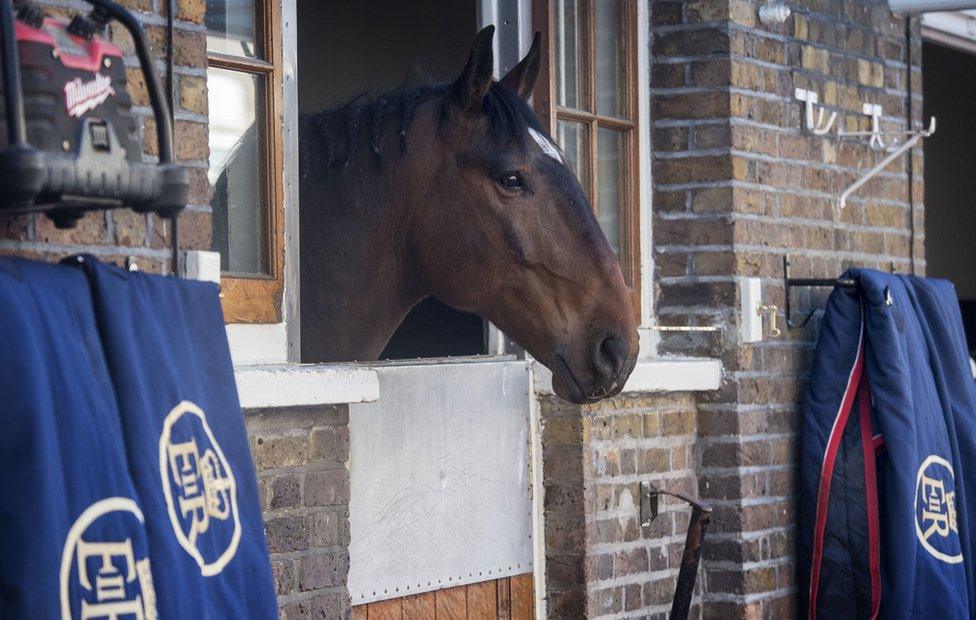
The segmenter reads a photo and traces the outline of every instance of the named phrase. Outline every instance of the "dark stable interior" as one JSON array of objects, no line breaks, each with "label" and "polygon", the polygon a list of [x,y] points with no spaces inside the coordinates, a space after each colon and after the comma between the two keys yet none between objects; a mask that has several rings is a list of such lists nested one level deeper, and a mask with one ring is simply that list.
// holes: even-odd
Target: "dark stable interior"
[{"label": "dark stable interior", "polygon": [[923,82],[924,116],[926,123],[931,116],[937,117],[937,132],[924,140],[924,182],[926,276],[950,279],[956,287],[967,335],[967,343],[970,351],[976,350],[976,200],[976,165],[970,149],[976,142],[976,82],[972,78],[976,73],[976,55],[926,41],[923,45]]},{"label": "dark stable interior", "polygon": [[[407,80],[447,81],[455,77],[465,61],[477,27],[477,9],[475,0],[330,0],[298,0],[298,67],[299,103],[301,112],[314,112],[340,105],[362,93],[376,94],[396,89]],[[433,298],[427,298],[410,312],[382,354],[380,359],[398,359],[482,354],[486,352],[485,322],[476,315],[457,311]],[[300,289],[322,285],[313,267],[302,264]],[[303,320],[313,320],[314,312],[303,313]],[[302,238],[301,246],[315,241]],[[308,362],[327,360],[302,360]]]}]

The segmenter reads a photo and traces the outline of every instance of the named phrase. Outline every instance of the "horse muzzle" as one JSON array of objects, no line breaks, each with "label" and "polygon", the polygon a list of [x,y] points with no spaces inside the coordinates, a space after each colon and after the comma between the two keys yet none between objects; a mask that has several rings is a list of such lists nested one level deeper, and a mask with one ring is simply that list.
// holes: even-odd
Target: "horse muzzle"
[{"label": "horse muzzle", "polygon": [[636,363],[637,349],[616,331],[611,330],[601,334],[589,344],[586,355],[582,356],[588,368],[575,371],[564,348],[557,347],[553,354],[550,368],[553,372],[554,389],[559,396],[572,402],[580,404],[594,403],[604,398],[612,397],[620,393]]}]

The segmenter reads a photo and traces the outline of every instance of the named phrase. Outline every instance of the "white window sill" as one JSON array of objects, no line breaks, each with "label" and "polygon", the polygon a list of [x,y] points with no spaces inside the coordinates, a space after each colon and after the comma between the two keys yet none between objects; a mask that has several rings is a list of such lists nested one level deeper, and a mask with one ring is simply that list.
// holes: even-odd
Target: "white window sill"
[{"label": "white window sill", "polygon": [[[247,409],[307,406],[374,402],[380,398],[379,383],[376,371],[367,364],[259,364],[235,366],[234,370],[241,407]],[[718,389],[722,378],[722,369],[720,360],[705,358],[655,357],[639,361],[624,388],[624,393],[708,391]],[[552,376],[550,371],[537,362],[531,362],[533,369],[535,393],[552,394]]]},{"label": "white window sill", "polygon": [[[709,391],[719,389],[722,378],[722,366],[720,360],[709,358],[662,357],[646,358],[639,361],[623,389],[623,393]],[[551,372],[539,363],[534,363],[535,389],[537,393],[553,394]]]},{"label": "white window sill", "polygon": [[242,408],[247,409],[373,402],[379,398],[379,383],[377,373],[369,367],[357,364],[257,364],[236,366],[234,372]]}]

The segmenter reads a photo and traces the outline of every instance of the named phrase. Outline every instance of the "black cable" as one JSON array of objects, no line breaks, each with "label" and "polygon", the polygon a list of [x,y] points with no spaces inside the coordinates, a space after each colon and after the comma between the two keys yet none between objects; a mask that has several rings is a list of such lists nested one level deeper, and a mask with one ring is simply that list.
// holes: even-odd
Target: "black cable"
[{"label": "black cable", "polygon": [[[909,212],[909,247],[910,271],[911,275],[916,275],[915,252],[915,231],[914,182],[914,147],[907,152],[907,181]],[[911,17],[906,15],[905,22],[906,69],[907,74],[906,83],[907,94],[906,111],[908,130],[912,130],[913,120],[912,50],[911,31]]]},{"label": "black cable", "polygon": [[176,91],[174,73],[174,55],[175,33],[175,13],[177,9],[178,0],[170,0],[167,12],[167,48],[168,52],[167,57],[166,75],[168,91],[169,105],[171,113],[175,115],[176,103]]},{"label": "black cable", "polygon": [[[176,92],[174,69],[175,20],[175,13],[177,9],[178,0],[170,0],[167,12],[167,57],[166,74],[170,115],[174,117],[173,122],[175,126]],[[171,230],[172,234],[171,243],[172,255],[171,259],[173,276],[179,276],[179,253],[178,222],[179,212],[177,211],[171,216]]]},{"label": "black cable", "polygon": [[9,146],[24,146],[27,142],[23,96],[21,90],[21,80],[12,4],[9,0],[0,0],[0,36],[2,36],[2,58],[4,78],[4,96]]},{"label": "black cable", "polygon": [[159,145],[159,159],[162,164],[173,163],[173,122],[170,109],[162,94],[162,89],[154,67],[154,60],[144,34],[138,21],[130,12],[110,0],[86,0],[91,4],[101,9],[108,15],[119,22],[125,27],[132,37],[138,59],[142,68],[157,126],[157,134]]}]

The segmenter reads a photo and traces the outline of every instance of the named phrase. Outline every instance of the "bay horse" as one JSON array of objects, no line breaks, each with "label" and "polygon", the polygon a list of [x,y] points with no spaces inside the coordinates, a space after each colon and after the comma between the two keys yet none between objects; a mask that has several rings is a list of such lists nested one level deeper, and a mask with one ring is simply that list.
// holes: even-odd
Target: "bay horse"
[{"label": "bay horse", "polygon": [[375,360],[410,309],[428,296],[491,321],[552,371],[555,393],[571,402],[588,403],[619,393],[634,366],[639,346],[631,302],[619,265],[568,162],[527,103],[540,71],[540,37],[538,32],[526,57],[499,81],[493,81],[493,25],[476,34],[465,68],[452,83],[411,87],[371,99],[360,97],[340,108],[301,117],[302,155],[300,193],[302,216],[301,267],[323,274],[319,285],[303,289],[303,358],[307,361]]}]

